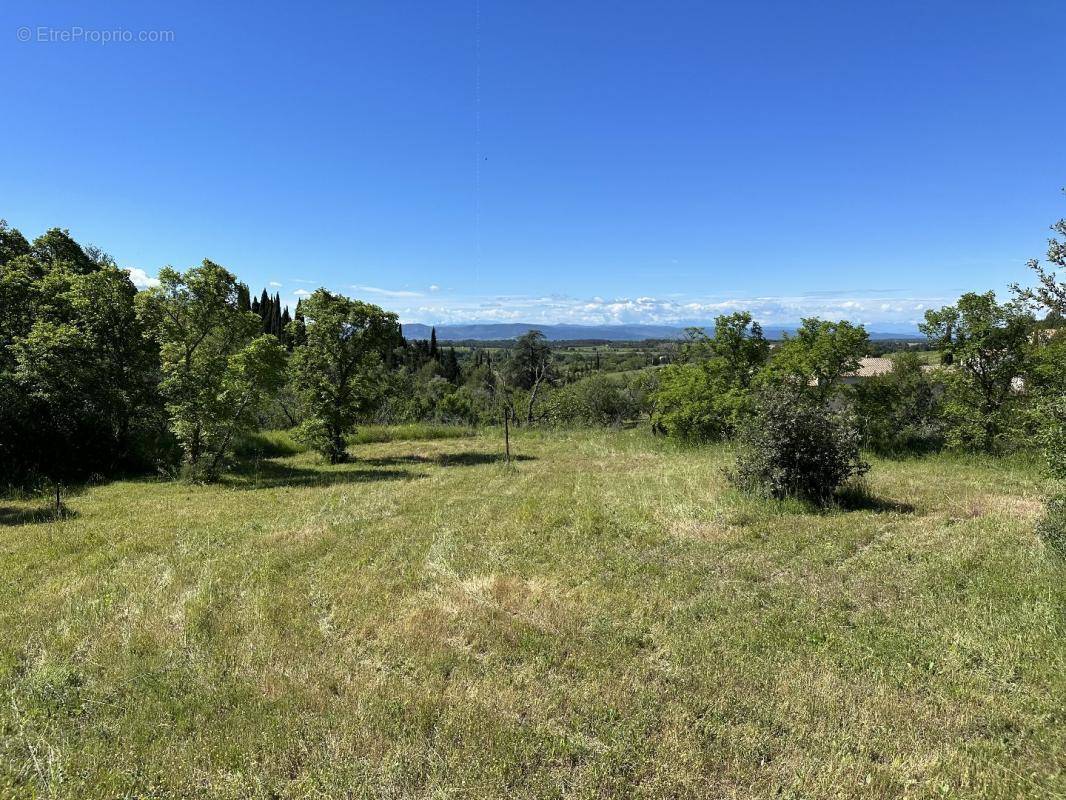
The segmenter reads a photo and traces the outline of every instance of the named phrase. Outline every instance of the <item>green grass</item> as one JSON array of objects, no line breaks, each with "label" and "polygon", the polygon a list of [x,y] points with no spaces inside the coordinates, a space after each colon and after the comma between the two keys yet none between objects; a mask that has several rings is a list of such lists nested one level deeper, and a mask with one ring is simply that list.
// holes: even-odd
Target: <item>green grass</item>
[{"label": "green grass", "polygon": [[452,425],[425,423],[409,423],[400,425],[384,426],[380,425],[359,427],[356,432],[348,437],[348,442],[353,445],[401,441],[434,440],[473,437],[477,432],[470,428]]},{"label": "green grass", "polygon": [[0,511],[0,797],[909,797],[1061,797],[1066,791],[1066,566],[1034,533],[1045,489],[1037,469],[1021,462],[939,458],[875,463],[866,493],[852,496],[853,509],[814,514],[795,503],[766,503],[736,494],[721,479],[727,451],[672,448],[637,432],[519,433],[512,467],[500,462],[496,435],[414,440],[409,437],[352,446],[353,463],[324,467],[309,453],[261,460],[211,487],[149,480],[99,485],[69,499],[70,517],[54,522],[40,519],[41,500],[5,500]]}]

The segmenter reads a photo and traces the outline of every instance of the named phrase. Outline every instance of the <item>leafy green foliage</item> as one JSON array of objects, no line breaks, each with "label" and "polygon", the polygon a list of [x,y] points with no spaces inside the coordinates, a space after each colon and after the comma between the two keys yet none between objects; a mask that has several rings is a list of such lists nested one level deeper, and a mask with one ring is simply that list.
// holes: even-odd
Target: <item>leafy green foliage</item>
[{"label": "leafy green foliage", "polygon": [[814,398],[794,387],[778,386],[763,390],[759,396],[755,416],[740,429],[738,458],[731,478],[738,487],[767,497],[777,498],[794,497],[823,505],[831,501],[836,491],[851,479],[864,475],[870,467],[860,457],[860,437],[854,416],[848,410],[835,408],[833,403]]},{"label": "leafy green foliage", "polygon": [[547,400],[545,416],[552,424],[578,426],[617,427],[639,414],[639,405],[627,382],[613,379],[601,374],[588,377],[553,391]]},{"label": "leafy green foliage", "polygon": [[218,477],[238,433],[251,427],[260,408],[284,380],[285,352],[275,337],[260,335],[260,320],[254,313],[239,310],[237,279],[222,267],[208,260],[182,274],[168,267],[159,272],[160,285],[137,296],[140,316],[161,347],[162,375],[161,390],[165,398],[172,430],[182,448],[187,471],[192,477],[210,479]]},{"label": "leafy green foliage", "polygon": [[471,385],[465,385],[451,391],[444,391],[437,404],[435,417],[442,422],[454,424],[471,425],[491,424],[497,421],[490,393]]},{"label": "leafy green foliage", "polygon": [[552,352],[542,332],[531,330],[517,339],[511,350],[505,368],[504,375],[509,385],[522,389],[529,390],[550,376],[552,367]]},{"label": "leafy green foliage", "polygon": [[1047,399],[1042,406],[1042,420],[1044,424],[1042,437],[1049,468],[1053,476],[1066,481],[1066,394],[1061,394]]},{"label": "leafy green foliage", "polygon": [[770,362],[767,378],[776,382],[789,382],[801,388],[809,386],[815,394],[824,399],[837,392],[843,376],[858,369],[862,358],[867,352],[870,338],[864,328],[845,320],[833,322],[807,317],[794,336],[786,338]]},{"label": "leafy green foliage", "polygon": [[752,411],[751,384],[769,356],[769,347],[758,324],[746,312],[717,317],[714,337],[707,337],[701,329],[690,328],[680,350],[680,363],[663,367],[658,376],[658,385],[653,394],[653,424],[673,437],[691,443],[716,441],[731,435]]},{"label": "leafy green foliage", "polygon": [[0,482],[31,483],[36,475],[64,481],[145,466],[157,456],[161,441],[161,407],[156,389],[157,357],[153,344],[145,339],[134,309],[136,290],[125,272],[115,267],[108,256],[93,248],[84,250],[65,233],[55,228],[29,245],[21,234],[0,223],[0,352]]},{"label": "leafy green foliage", "polygon": [[1036,273],[1037,285],[1033,288],[1024,288],[1015,283],[1012,288],[1021,301],[1034,308],[1044,308],[1061,319],[1066,318],[1066,282],[1059,279],[1055,270],[1060,269],[1066,271],[1066,219],[1061,219],[1051,227],[1056,235],[1049,238],[1046,259],[1049,266],[1045,266],[1035,259],[1029,261],[1028,265]]},{"label": "leafy green foliage", "polygon": [[300,305],[304,320],[301,325],[306,344],[295,350],[292,360],[293,384],[302,401],[305,417],[299,428],[299,438],[335,464],[345,459],[345,436],[351,432],[359,418],[368,414],[382,399],[386,385],[385,358],[400,342],[400,330],[396,316],[375,306],[318,289]]},{"label": "leafy green foliage", "polygon": [[921,359],[914,353],[904,352],[894,356],[892,369],[888,374],[871,377],[854,386],[855,409],[858,416],[864,444],[881,454],[897,454],[937,450],[943,443],[942,388],[923,370]]},{"label": "leafy green foliage", "polygon": [[730,408],[723,394],[724,387],[717,382],[713,373],[703,364],[688,363],[684,364],[668,365],[660,370],[658,386],[654,394],[653,424],[671,437],[690,443],[697,443],[717,441],[725,437],[731,430]]},{"label": "leafy green foliage", "polygon": [[992,451],[1008,448],[1017,419],[1013,412],[1022,400],[1015,381],[1026,373],[1033,319],[1019,303],[998,304],[992,291],[984,294],[967,293],[955,305],[927,311],[921,329],[932,345],[946,354],[953,367],[947,377],[946,415],[949,423],[948,444],[956,448]]}]

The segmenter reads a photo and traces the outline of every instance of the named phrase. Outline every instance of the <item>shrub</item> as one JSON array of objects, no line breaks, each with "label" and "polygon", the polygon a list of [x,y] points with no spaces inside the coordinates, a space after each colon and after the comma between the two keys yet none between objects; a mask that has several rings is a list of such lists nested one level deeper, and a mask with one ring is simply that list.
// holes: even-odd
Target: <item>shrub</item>
[{"label": "shrub", "polygon": [[864,380],[854,387],[855,403],[864,445],[882,454],[896,454],[910,452],[926,452],[940,448],[944,441],[944,430],[942,404],[942,389],[923,371],[921,361],[915,353],[902,353],[893,358],[893,368],[889,373]]},{"label": "shrub", "polygon": [[1045,543],[1061,556],[1066,558],[1066,494],[1050,499],[1045,516],[1038,526],[1038,533]]},{"label": "shrub", "polygon": [[436,406],[436,418],[445,423],[473,426],[494,423],[499,416],[494,408],[492,395],[486,390],[464,385],[455,390],[440,397]]},{"label": "shrub", "polygon": [[773,498],[795,497],[822,505],[829,504],[837,490],[852,478],[864,475],[870,467],[860,459],[860,438],[854,416],[849,410],[836,408],[831,403],[811,398],[800,390],[785,385],[764,389],[757,399],[755,417],[740,428],[738,458],[730,479],[740,488]]},{"label": "shrub", "polygon": [[1066,396],[1058,396],[1047,400],[1041,406],[1041,421],[1043,425],[1042,438],[1049,469],[1054,476],[1066,480]]},{"label": "shrub", "polygon": [[614,381],[600,373],[553,391],[546,404],[545,415],[552,423],[562,425],[619,426],[624,422],[637,416],[640,410],[639,405],[627,386]]},{"label": "shrub", "polygon": [[652,425],[664,431],[669,436],[694,444],[719,441],[730,433],[732,420],[723,402],[723,387],[716,381],[713,372],[703,364],[673,364],[661,369],[659,376],[659,387],[655,394],[655,411],[651,418]]}]

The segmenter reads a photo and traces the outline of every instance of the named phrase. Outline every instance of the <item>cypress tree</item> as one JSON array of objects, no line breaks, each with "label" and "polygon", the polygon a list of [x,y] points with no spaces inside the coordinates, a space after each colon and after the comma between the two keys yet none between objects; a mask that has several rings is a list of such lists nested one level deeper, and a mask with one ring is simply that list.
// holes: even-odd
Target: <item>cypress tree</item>
[{"label": "cypress tree", "polygon": [[450,347],[447,352],[446,356],[442,360],[442,371],[446,379],[453,383],[458,383],[459,379],[461,375],[461,371],[456,353],[454,347]]},{"label": "cypress tree", "polygon": [[437,360],[439,355],[437,339],[435,327],[431,327],[431,335],[429,345],[429,357],[434,360]]},{"label": "cypress tree", "polygon": [[298,298],[294,317],[296,324],[294,333],[291,339],[290,346],[295,347],[305,346],[306,342],[306,336],[305,321],[301,306],[302,300]]},{"label": "cypress tree", "polygon": [[271,313],[269,321],[269,332],[280,339],[281,335],[281,319],[280,294],[276,293],[272,301]]},{"label": "cypress tree", "polygon": [[263,331],[268,333],[268,322],[270,317],[272,301],[264,288],[260,297],[260,316],[264,323]]},{"label": "cypress tree", "polygon": [[281,318],[281,322],[280,339],[290,351],[292,348],[292,339],[288,327],[292,320],[287,304],[284,308]]},{"label": "cypress tree", "polygon": [[243,283],[239,283],[237,287],[237,305],[239,310],[244,312],[251,311],[252,307],[249,287]]}]

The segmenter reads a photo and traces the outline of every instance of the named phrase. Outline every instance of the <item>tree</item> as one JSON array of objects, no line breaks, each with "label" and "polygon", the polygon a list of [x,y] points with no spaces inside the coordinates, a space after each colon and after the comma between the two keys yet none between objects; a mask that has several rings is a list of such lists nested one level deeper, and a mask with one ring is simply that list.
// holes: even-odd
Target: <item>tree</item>
[{"label": "tree", "polygon": [[717,382],[711,370],[701,363],[668,364],[660,371],[658,385],[653,394],[654,409],[652,413],[652,423],[655,430],[663,432],[670,437],[694,444],[717,441],[725,437],[729,431],[728,422],[719,405],[722,387]]},{"label": "tree", "polygon": [[275,336],[281,341],[283,336],[282,327],[282,319],[280,293],[276,292],[272,302],[271,316],[269,322],[269,330],[265,331]]},{"label": "tree", "polygon": [[862,358],[868,350],[869,337],[864,328],[846,321],[832,322],[806,317],[794,337],[787,337],[770,363],[768,373],[771,378],[790,381],[799,386],[810,386],[814,393],[823,399],[834,393],[845,375],[858,369]]},{"label": "tree", "polygon": [[[704,328],[694,326],[685,328],[684,337],[679,344],[675,363],[682,364],[700,363],[704,362],[713,356],[711,341]],[[600,370],[599,352],[596,356],[595,370]]]},{"label": "tree", "polygon": [[108,474],[120,469],[143,466],[152,456],[152,444],[158,442],[159,401],[156,390],[157,358],[153,345],[145,339],[133,307],[136,290],[125,271],[118,269],[111,258],[95,247],[83,249],[64,232],[54,228],[29,246],[22,234],[0,223],[0,309],[0,473],[0,482],[31,483],[35,475],[61,481],[78,479],[93,473]]},{"label": "tree", "polygon": [[359,416],[367,413],[380,401],[385,389],[384,363],[388,353],[402,339],[397,316],[376,306],[341,296],[320,288],[302,302],[299,312],[305,317],[302,323],[293,322],[294,338],[297,324],[302,324],[306,343],[295,349],[292,358],[292,380],[304,406],[305,418],[299,429],[299,436],[335,464],[346,458],[344,437],[353,430]]},{"label": "tree", "polygon": [[239,283],[238,288],[237,305],[240,311],[253,311],[252,307],[249,287],[244,283]]},{"label": "tree", "polygon": [[33,241],[31,248],[31,253],[38,262],[49,267],[59,264],[63,264],[71,271],[81,274],[85,274],[93,271],[101,265],[87,254],[85,250],[72,238],[66,229],[52,228]]},{"label": "tree", "polygon": [[302,309],[302,299],[298,299],[293,320],[291,326],[287,326],[286,331],[290,344],[292,348],[300,347],[306,344],[306,337],[305,320]]},{"label": "tree", "polygon": [[235,433],[250,426],[266,398],[283,383],[286,353],[274,337],[260,335],[260,320],[252,313],[239,310],[237,281],[231,273],[207,259],[199,266],[180,273],[167,266],[159,274],[160,285],[138,295],[139,312],[150,333],[160,343],[163,379],[161,386],[173,431],[183,450],[186,468],[190,475],[210,479],[217,477],[231,448]]},{"label": "tree", "polygon": [[1016,381],[1026,370],[1030,334],[1034,320],[1019,303],[997,304],[994,291],[982,294],[966,293],[955,305],[927,311],[924,322],[919,327],[934,348],[940,349],[950,356],[953,369],[949,372],[947,413],[953,422],[948,442],[956,446],[992,451],[1004,445],[1003,437],[1011,426],[1010,412],[1017,399]]},{"label": "tree", "polygon": [[548,397],[546,418],[558,425],[619,426],[639,413],[639,407],[630,386],[602,374],[593,374],[552,392]]},{"label": "tree", "polygon": [[865,445],[880,453],[889,454],[935,450],[943,443],[943,416],[941,392],[935,382],[927,374],[918,355],[912,352],[903,352],[893,356],[891,372],[863,380],[854,387],[855,404]]},{"label": "tree", "polygon": [[440,364],[441,374],[445,379],[454,384],[458,384],[461,377],[461,369],[456,352],[454,347],[450,347],[445,351],[441,351]]},{"label": "tree", "polygon": [[[1058,279],[1056,269],[1066,270],[1066,241],[1053,237],[1048,239],[1047,262],[1055,269],[1049,269],[1035,259],[1029,260],[1028,265],[1037,275],[1037,286],[1033,288],[1024,288],[1015,282],[1012,288],[1019,300],[1035,308],[1042,307],[1061,317],[1066,317],[1066,282]],[[1052,226],[1052,230],[1060,236],[1066,237],[1066,219],[1061,219]]]},{"label": "tree", "polygon": [[[1044,266],[1034,259],[1028,263],[1037,275],[1037,287],[1023,288],[1016,284],[1012,287],[1018,300],[1034,311],[1046,311],[1043,330],[1034,331],[1034,345],[1030,367],[1026,376],[1027,388],[1035,397],[1035,416],[1052,474],[1066,480],[1066,281],[1060,280],[1057,272]],[[1054,267],[1066,271],[1066,241],[1052,236],[1048,241],[1047,262]],[[1066,219],[1061,219],[1051,229],[1066,238]]]},{"label": "tree", "polygon": [[0,266],[5,265],[14,258],[30,254],[30,245],[19,230],[10,227],[5,219],[0,219]]},{"label": "tree", "polygon": [[715,335],[709,338],[701,328],[687,328],[687,338],[680,348],[678,363],[666,366],[660,371],[658,386],[653,394],[653,426],[670,436],[694,443],[716,441],[731,435],[752,410],[751,382],[769,356],[769,345],[763,336],[761,328],[746,312],[718,316],[715,322]]},{"label": "tree", "polygon": [[718,316],[715,321],[715,334],[709,345],[712,355],[722,360],[726,378],[730,384],[747,389],[757,371],[767,363],[770,353],[769,344],[764,337],[760,324],[752,319],[751,314],[746,312],[739,312],[729,315]]},{"label": "tree", "polygon": [[535,404],[540,387],[546,381],[551,381],[553,377],[552,353],[543,333],[537,330],[531,330],[518,338],[511,349],[510,356],[506,369],[507,383],[514,387],[529,391],[527,407],[527,424],[532,424]]}]

